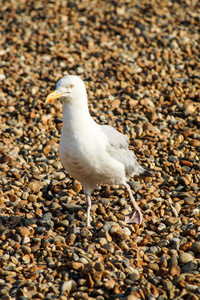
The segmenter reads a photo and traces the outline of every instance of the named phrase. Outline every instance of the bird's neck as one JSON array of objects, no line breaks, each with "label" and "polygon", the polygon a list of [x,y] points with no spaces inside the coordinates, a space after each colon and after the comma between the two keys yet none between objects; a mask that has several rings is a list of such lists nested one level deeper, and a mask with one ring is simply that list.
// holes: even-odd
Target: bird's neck
[{"label": "bird's neck", "polygon": [[87,104],[87,101],[86,103],[82,103],[77,105],[68,103],[63,103],[63,129],[66,129],[67,131],[76,130],[81,127],[83,127],[82,128],[86,126],[86,124],[91,124],[91,122],[94,122],[90,115]]}]

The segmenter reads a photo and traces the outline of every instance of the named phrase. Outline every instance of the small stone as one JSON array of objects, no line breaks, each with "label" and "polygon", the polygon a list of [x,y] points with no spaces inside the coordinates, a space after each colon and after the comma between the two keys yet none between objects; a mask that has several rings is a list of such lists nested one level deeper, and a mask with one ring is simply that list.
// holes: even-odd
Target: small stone
[{"label": "small stone", "polygon": [[28,201],[32,202],[36,202],[37,200],[37,196],[33,194],[30,194],[28,197]]},{"label": "small stone", "polygon": [[0,162],[1,164],[10,162],[14,159],[12,157],[6,154],[3,154],[0,158]]},{"label": "small stone", "polygon": [[105,269],[104,264],[100,263],[96,263],[94,266],[95,270],[98,271],[104,271]]},{"label": "small stone", "polygon": [[91,231],[87,228],[83,228],[81,231],[81,236],[84,237],[88,237],[86,238],[91,237],[92,237],[92,235]]},{"label": "small stone", "polygon": [[181,205],[178,203],[180,202],[176,202],[174,205],[175,211],[176,209],[176,211],[178,215],[181,210]]},{"label": "small stone", "polygon": [[134,291],[132,292],[130,292],[132,293],[125,298],[123,299],[126,300],[140,300],[141,298],[140,294]]},{"label": "small stone", "polygon": [[187,291],[194,293],[198,290],[196,289],[199,289],[199,286],[198,285],[190,284],[186,284],[185,288],[186,288]]},{"label": "small stone", "polygon": [[135,192],[136,192],[142,189],[142,188],[141,184],[137,181],[129,181],[128,183],[131,187],[131,189]]},{"label": "small stone", "polygon": [[75,270],[79,272],[84,270],[84,264],[80,262],[78,262],[68,261],[66,264],[69,268]]},{"label": "small stone", "polygon": [[148,265],[149,268],[154,271],[159,271],[159,269],[160,269],[158,264],[157,263],[153,263],[153,261],[151,264],[151,261]]},{"label": "small stone", "polygon": [[191,250],[195,253],[199,254],[200,252],[200,242],[194,242],[192,245]]},{"label": "small stone", "polygon": [[69,221],[66,219],[63,220],[56,224],[57,229],[59,227],[69,228],[68,227],[69,225]]},{"label": "small stone", "polygon": [[135,281],[139,279],[140,277],[139,273],[137,269],[135,269],[131,271],[133,272],[131,274],[130,272],[127,276],[127,280],[128,279],[134,282]]},{"label": "small stone", "polygon": [[58,180],[62,180],[65,179],[66,175],[65,177],[65,173],[61,172],[56,172],[53,174],[54,178],[54,179]]},{"label": "small stone", "polygon": [[50,206],[49,206],[51,210],[56,210],[61,208],[61,205],[55,202],[51,202]]},{"label": "small stone", "polygon": [[72,293],[76,288],[76,282],[74,280],[70,280],[68,281],[63,283],[61,289],[61,295],[65,295],[66,292],[68,296],[69,293]]},{"label": "small stone", "polygon": [[92,288],[93,288],[94,284],[94,282],[90,273],[89,273],[87,274],[86,275],[86,279],[87,287]]},{"label": "small stone", "polygon": [[121,227],[117,224],[113,224],[109,231],[109,233],[111,236],[115,236],[119,238],[120,240],[124,240],[124,239],[128,238],[128,235],[122,231]]},{"label": "small stone", "polygon": [[178,259],[176,254],[173,254],[171,258],[171,260],[170,265],[173,266],[174,266],[178,264]]},{"label": "small stone", "polygon": [[42,184],[41,183],[37,181],[34,181],[29,183],[29,188],[32,192],[37,193],[39,192],[41,187],[42,187]]},{"label": "small stone", "polygon": [[24,227],[18,227],[17,229],[17,233],[18,232],[20,236],[29,236],[30,234],[30,230],[28,228]]},{"label": "small stone", "polygon": [[184,199],[184,203],[188,205],[193,205],[196,200],[195,197],[187,196],[189,197],[185,197]]},{"label": "small stone", "polygon": [[180,162],[180,163],[182,166],[186,166],[193,167],[193,163],[189,161],[183,160],[181,161]]},{"label": "small stone", "polygon": [[166,268],[168,265],[167,256],[164,254],[163,254],[160,259],[160,267],[162,268]]},{"label": "small stone", "polygon": [[192,256],[191,254],[186,252],[187,253],[183,253],[179,255],[179,263],[182,264],[187,264],[189,262],[194,260],[193,254]]},{"label": "small stone", "polygon": [[29,195],[29,193],[27,192],[23,192],[21,196],[22,201],[23,200],[27,200]]},{"label": "small stone", "polygon": [[166,227],[167,226],[163,223],[161,223],[157,228],[158,233],[159,232],[163,231]]},{"label": "small stone", "polygon": [[77,193],[79,193],[82,189],[82,185],[79,183],[75,183],[73,186],[73,190]]},{"label": "small stone", "polygon": [[129,228],[128,227],[124,227],[122,230],[127,236],[131,236],[131,232]]},{"label": "small stone", "polygon": [[169,273],[172,277],[177,276],[181,275],[180,274],[180,267],[177,265],[172,266],[169,270]]},{"label": "small stone", "polygon": [[47,257],[46,261],[47,263],[48,268],[54,268],[55,267],[55,263],[53,259],[51,257]]},{"label": "small stone", "polygon": [[167,280],[163,282],[163,288],[165,291],[169,291],[173,289],[173,283],[171,281]]},{"label": "small stone", "polygon": [[105,289],[110,290],[112,290],[114,287],[116,283],[113,279],[110,279],[104,283],[104,285]]},{"label": "small stone", "polygon": [[31,252],[31,248],[27,246],[23,245],[21,248],[24,254],[30,254]]},{"label": "small stone", "polygon": [[200,141],[196,139],[192,139],[190,142],[191,145],[196,148],[199,147],[200,147]]},{"label": "small stone", "polygon": [[48,155],[51,149],[51,145],[47,145],[43,148],[43,152],[45,155],[46,157]]},{"label": "small stone", "polygon": [[19,197],[15,194],[10,194],[9,198],[11,202],[15,202],[18,198]]},{"label": "small stone", "polygon": [[168,217],[165,219],[165,223],[170,226],[171,225],[173,225],[179,222],[181,220],[177,217]]},{"label": "small stone", "polygon": [[79,291],[77,293],[76,291],[73,295],[75,300],[88,300],[88,293]]}]

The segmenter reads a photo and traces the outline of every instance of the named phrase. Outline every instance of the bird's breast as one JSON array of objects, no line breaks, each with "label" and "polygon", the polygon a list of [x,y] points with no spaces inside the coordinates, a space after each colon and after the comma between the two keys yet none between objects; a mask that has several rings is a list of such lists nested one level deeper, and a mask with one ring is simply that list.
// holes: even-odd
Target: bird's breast
[{"label": "bird's breast", "polygon": [[119,174],[124,174],[124,171],[119,169],[124,169],[124,167],[119,163],[112,160],[106,150],[106,145],[96,136],[95,138],[90,136],[71,136],[66,134],[61,136],[59,148],[59,154],[61,161],[62,165],[71,176],[79,181],[83,184],[91,183],[92,185],[105,183],[110,184],[120,184],[123,179]]}]

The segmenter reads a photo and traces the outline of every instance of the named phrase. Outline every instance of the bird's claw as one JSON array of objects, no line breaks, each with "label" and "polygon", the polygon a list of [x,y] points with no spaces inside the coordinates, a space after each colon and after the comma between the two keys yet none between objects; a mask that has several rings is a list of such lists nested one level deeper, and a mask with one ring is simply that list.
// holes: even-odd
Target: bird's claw
[{"label": "bird's claw", "polygon": [[142,215],[140,211],[136,210],[127,215],[125,215],[125,217],[124,221],[127,223],[136,223],[140,225],[142,221]]}]

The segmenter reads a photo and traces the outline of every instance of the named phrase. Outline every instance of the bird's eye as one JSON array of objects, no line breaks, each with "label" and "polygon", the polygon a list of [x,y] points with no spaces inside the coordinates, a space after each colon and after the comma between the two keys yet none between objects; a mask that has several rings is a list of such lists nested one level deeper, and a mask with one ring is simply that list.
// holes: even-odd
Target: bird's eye
[{"label": "bird's eye", "polygon": [[71,89],[75,86],[72,84],[68,86],[70,87],[69,88]]}]

